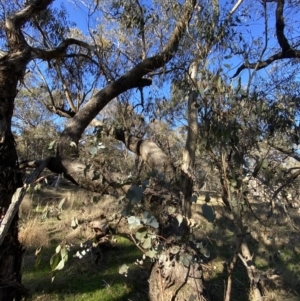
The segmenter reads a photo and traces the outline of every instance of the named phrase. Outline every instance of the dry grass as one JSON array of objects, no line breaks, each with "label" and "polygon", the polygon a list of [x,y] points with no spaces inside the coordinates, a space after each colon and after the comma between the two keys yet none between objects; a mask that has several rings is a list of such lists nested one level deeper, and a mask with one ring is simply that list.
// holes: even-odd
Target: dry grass
[{"label": "dry grass", "polygon": [[21,219],[25,219],[29,217],[32,213],[32,204],[33,206],[32,197],[28,194],[27,194],[22,201],[22,202],[19,208],[19,215]]},{"label": "dry grass", "polygon": [[[20,230],[19,237],[21,242],[27,247],[33,247],[46,246],[52,242],[67,241],[73,244],[91,239],[94,235],[91,228],[88,225],[90,221],[100,219],[104,216],[108,216],[114,213],[118,210],[118,205],[114,197],[107,195],[100,196],[99,194],[94,193],[72,186],[63,187],[57,191],[54,189],[46,186],[41,192],[33,194],[27,194],[22,202],[20,209]],[[71,223],[74,218],[78,220],[79,224],[76,229],[71,228]],[[59,204],[64,199],[63,205],[59,209]]]},{"label": "dry grass", "polygon": [[[57,191],[47,187],[39,193],[32,196],[26,196],[21,206],[21,216],[20,239],[24,245],[37,248],[43,245],[52,247],[64,241],[73,244],[83,242],[93,237],[93,232],[88,226],[89,221],[100,219],[104,216],[109,216],[120,211],[116,200],[111,196],[102,196],[71,186],[66,186]],[[282,270],[281,274],[264,281],[264,300],[268,301],[291,300],[295,301],[300,299],[300,271],[299,265],[300,255],[294,251],[298,245],[300,240],[299,234],[292,230],[289,223],[282,214],[274,215],[274,220],[270,219],[270,223],[265,228],[250,215],[245,217],[245,223],[249,229],[249,246],[253,255],[256,266],[263,272],[270,270]],[[211,255],[210,259],[204,262],[203,268],[208,290],[213,292],[213,300],[222,301],[227,278],[226,262],[231,259],[234,252],[236,238],[231,214],[226,210],[218,196],[212,196],[209,204],[213,207],[216,218],[213,223],[209,223],[205,218],[202,211],[205,195],[192,208],[193,214],[192,218],[197,221],[200,227],[195,233],[197,238],[206,241]],[[248,279],[242,264],[239,260],[234,271],[232,301],[247,300],[249,296]],[[253,207],[263,217],[267,211],[263,204],[258,203]],[[48,217],[41,222],[42,211],[47,207],[51,213]],[[80,225],[74,230],[71,226],[71,222],[74,217],[78,219]],[[284,244],[284,249],[280,254],[280,262],[272,260],[277,251],[283,249]],[[61,212],[57,209],[59,202],[65,197]],[[81,262],[78,266],[72,266],[82,273]],[[27,253],[24,258],[29,260],[32,254]],[[53,252],[47,257],[48,262]],[[84,271],[84,273],[92,273],[92,271]]]},{"label": "dry grass", "polygon": [[22,244],[26,247],[34,247],[32,248],[47,247],[49,244],[49,240],[48,227],[45,223],[43,226],[38,218],[32,218],[34,219],[29,219],[24,222],[21,223],[21,226],[19,232],[19,239]]}]

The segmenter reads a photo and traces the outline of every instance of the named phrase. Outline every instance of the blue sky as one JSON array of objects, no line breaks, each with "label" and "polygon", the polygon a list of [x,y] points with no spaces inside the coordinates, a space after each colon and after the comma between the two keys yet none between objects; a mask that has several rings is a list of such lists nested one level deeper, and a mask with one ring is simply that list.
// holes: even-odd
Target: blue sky
[{"label": "blue sky", "polygon": [[[258,42],[259,37],[263,46],[265,43],[265,38],[263,33],[265,29],[265,27],[262,16],[263,16],[263,7],[260,1],[256,1],[255,3],[251,0],[244,0],[243,3],[234,15],[234,19],[236,16],[243,24],[237,23],[237,25],[242,33],[248,48],[251,49],[252,45]],[[82,31],[83,33],[87,33],[87,26],[88,22],[87,15],[87,9],[82,5],[80,1],[74,1],[76,5],[71,1],[58,0],[54,2],[54,6],[58,6],[62,3],[66,6],[68,11],[70,20],[75,22]],[[268,11],[272,11],[268,15],[268,45],[272,50],[273,46],[279,48],[274,29],[275,23],[275,11],[276,3],[267,3]],[[224,69],[227,73],[229,77],[233,75],[238,67],[242,64],[243,60],[242,56],[233,56],[231,59],[222,61],[221,65],[227,64],[231,66],[231,68],[224,67]],[[293,14],[287,9],[288,14],[285,14],[285,22],[287,23],[286,31],[289,35],[289,26],[296,24],[300,18],[299,14]],[[242,79],[242,85],[248,85],[249,74],[253,71],[245,70],[240,75]],[[272,66],[258,72],[264,76],[268,77],[268,70],[274,66]],[[272,54],[269,48],[265,52],[263,59]],[[169,86],[164,89],[163,93],[166,95],[170,94]],[[233,4],[227,4],[228,10],[232,8]],[[250,4],[251,11],[245,11]],[[225,0],[221,0],[221,4],[225,4]],[[255,62],[254,60],[250,58],[250,62]],[[295,38],[291,34],[290,38]],[[244,26],[243,22],[248,23]],[[295,19],[297,15],[299,19]]]}]

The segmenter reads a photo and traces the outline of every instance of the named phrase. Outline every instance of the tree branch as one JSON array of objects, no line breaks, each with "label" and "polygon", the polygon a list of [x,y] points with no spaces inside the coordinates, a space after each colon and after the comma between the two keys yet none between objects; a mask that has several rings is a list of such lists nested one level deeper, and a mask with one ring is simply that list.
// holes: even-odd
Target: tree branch
[{"label": "tree branch", "polygon": [[245,69],[254,69],[259,70],[264,68],[268,66],[272,63],[278,60],[290,58],[300,58],[300,51],[292,49],[290,49],[290,51],[283,53],[284,52],[280,52],[270,57],[264,61],[253,63],[245,62],[238,68],[236,72],[232,77],[233,78],[239,75],[241,71],[242,71]]},{"label": "tree branch", "polygon": [[275,14],[276,20],[276,34],[278,42],[281,48],[281,52],[275,54],[263,61],[259,61],[254,63],[251,63],[247,61],[242,64],[237,70],[233,77],[233,78],[239,75],[242,70],[247,69],[252,69],[259,70],[264,68],[268,66],[272,63],[276,61],[281,59],[294,58],[300,58],[300,51],[292,48],[289,43],[284,33],[284,28],[285,26],[283,14],[284,6],[284,0],[277,0],[277,6]]},{"label": "tree branch", "polygon": [[92,46],[82,41],[72,38],[70,38],[65,40],[59,45],[55,48],[50,50],[32,47],[31,50],[31,59],[35,59],[37,58],[48,61],[52,59],[59,58],[60,58],[66,55],[66,51],[68,47],[74,45],[79,46],[85,48],[90,51],[95,51],[97,50],[95,46]]},{"label": "tree branch", "polygon": [[280,152],[289,156],[290,157],[294,158],[296,161],[300,162],[300,156],[296,154],[295,153],[293,150],[288,150],[274,145],[270,143],[268,143],[271,147]]},{"label": "tree branch", "polygon": [[93,124],[95,126],[101,126],[104,132],[108,135],[119,141],[123,142],[128,149],[137,155],[141,157],[152,170],[155,170],[165,175],[166,181],[170,181],[174,179],[175,173],[175,169],[170,159],[161,148],[158,147],[156,143],[148,139],[140,139],[132,135],[126,131],[122,129],[118,128],[118,129],[111,126],[107,126],[100,122],[94,121]]},{"label": "tree branch", "polygon": [[28,45],[21,31],[21,27],[30,19],[36,14],[47,8],[54,0],[37,0],[29,3],[25,8],[11,16],[8,16],[5,21],[5,28],[7,35],[9,46],[11,49],[23,51],[28,49]]},{"label": "tree branch", "polygon": [[70,118],[74,117],[76,113],[72,110],[66,110],[60,107],[55,106],[51,105],[46,105],[46,107],[49,111],[58,115],[59,116],[63,117]]},{"label": "tree branch", "polygon": [[278,42],[282,50],[282,53],[288,52],[291,48],[286,37],[285,38],[284,29],[285,25],[284,23],[283,12],[284,4],[284,0],[279,0],[277,1],[276,16],[276,33]]},{"label": "tree branch", "polygon": [[[172,59],[178,48],[179,42],[183,35],[187,27],[193,12],[196,1],[194,0],[187,0],[184,6],[183,5],[182,18],[177,23],[169,40],[162,50],[162,52],[152,57],[144,59],[141,63],[138,64],[118,79],[107,86],[92,97],[89,101],[70,121],[66,127],[62,135],[62,140],[67,140],[77,142],[85,129],[89,124],[97,115],[111,100],[127,90],[137,87],[141,87],[141,83],[145,85],[143,77],[153,71],[163,66]],[[61,155],[64,149],[60,149],[60,153]],[[148,79],[148,84],[150,84],[150,80]]]}]

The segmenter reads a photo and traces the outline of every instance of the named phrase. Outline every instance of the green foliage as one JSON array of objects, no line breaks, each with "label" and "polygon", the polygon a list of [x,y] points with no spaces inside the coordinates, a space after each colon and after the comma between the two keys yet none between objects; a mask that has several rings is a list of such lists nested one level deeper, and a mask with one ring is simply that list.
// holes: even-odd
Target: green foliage
[{"label": "green foliage", "polygon": [[65,267],[65,263],[68,261],[68,257],[69,249],[68,251],[69,246],[67,245],[58,245],[55,250],[55,254],[51,256],[50,263],[51,271],[52,273],[51,280],[54,281],[56,272],[63,269]]}]

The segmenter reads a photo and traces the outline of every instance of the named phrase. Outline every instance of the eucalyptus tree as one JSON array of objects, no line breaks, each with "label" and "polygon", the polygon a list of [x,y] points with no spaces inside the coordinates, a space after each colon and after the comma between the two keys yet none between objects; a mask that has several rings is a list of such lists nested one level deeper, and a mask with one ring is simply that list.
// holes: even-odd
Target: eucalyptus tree
[{"label": "eucalyptus tree", "polygon": [[[104,187],[119,187],[131,183],[128,175],[107,169],[91,162],[83,162],[80,151],[82,147],[81,140],[89,124],[94,124],[99,140],[103,133],[121,142],[129,150],[141,158],[151,169],[156,171],[156,176],[138,186],[133,184],[127,196],[148,202],[149,212],[140,219],[133,217],[127,219],[130,227],[129,236],[134,228],[137,232],[135,237],[141,241],[146,255],[156,260],[149,280],[151,300],[159,300],[161,295],[166,300],[201,299],[204,294],[201,265],[191,261],[197,253],[185,239],[192,223],[188,216],[188,206],[181,212],[179,207],[180,191],[184,194],[185,205],[192,198],[193,184],[198,181],[194,166],[197,144],[205,145],[215,164],[220,167],[221,180],[224,189],[223,202],[233,209],[233,199],[226,197],[232,186],[236,194],[240,193],[239,180],[234,172],[243,172],[245,148],[254,141],[253,131],[248,137],[239,138],[242,133],[251,133],[241,126],[255,121],[246,119],[243,107],[243,95],[226,84],[222,58],[243,53],[246,61],[237,71],[236,75],[246,68],[252,68],[256,71],[279,59],[298,58],[297,43],[291,46],[284,34],[284,0],[279,0],[275,3],[267,1],[263,3],[265,21],[269,15],[268,9],[275,9],[276,23],[275,30],[281,51],[265,59],[267,44],[259,49],[248,47],[242,30],[238,31],[250,18],[248,5],[239,1],[231,7],[215,1],[198,2],[194,0],[178,1],[154,1],[148,4],[137,0],[85,1],[81,1],[81,9],[89,15],[85,33],[67,20],[66,9],[50,8],[51,0],[23,1],[1,1],[1,11],[2,25],[0,35],[2,46],[0,65],[0,194],[2,215],[6,215],[14,193],[22,185],[14,139],[11,128],[15,100],[18,88],[26,85],[29,71],[34,74],[38,87],[29,88],[32,98],[39,89],[48,95],[37,99],[50,112],[68,119],[56,144],[56,156],[29,163],[37,168],[35,177],[45,168],[61,174],[74,183],[92,191],[103,191]],[[16,214],[11,221],[11,225],[0,248],[0,300],[19,300],[24,290],[21,285],[20,267],[23,249],[18,241],[17,228],[18,218]],[[169,155],[156,143],[147,136],[147,121],[162,118],[162,125],[168,112],[172,119],[182,115],[182,111],[187,109],[187,141],[181,145],[184,151],[183,159],[179,161],[179,176]],[[114,119],[98,116],[114,100],[118,105],[118,116]],[[165,83],[172,81],[174,96],[169,103],[161,96]],[[230,166],[225,157],[230,154],[232,148],[235,163]],[[249,63],[249,57],[258,59],[255,64]],[[155,92],[146,96],[150,85]],[[261,112],[259,101],[254,108]],[[250,129],[260,132],[255,124]],[[145,227],[138,227],[141,219]],[[179,87],[180,96],[174,92]],[[216,159],[221,153],[223,160]],[[95,155],[95,146],[90,152]],[[238,104],[230,104],[229,99]]]},{"label": "eucalyptus tree", "polygon": [[[68,38],[63,26],[54,27],[42,21],[47,19],[47,8],[53,1],[49,0],[25,2],[2,2],[2,26],[1,38],[6,41],[2,45],[0,66],[1,72],[0,88],[1,94],[0,121],[1,152],[0,159],[1,172],[0,179],[0,194],[2,215],[6,214],[17,187],[22,185],[18,169],[18,160],[11,128],[14,104],[18,84],[23,80],[27,65],[34,60],[46,61],[57,66],[56,73],[61,73],[58,63],[62,57],[85,57],[86,52],[97,54],[102,51],[102,44],[91,46],[86,42],[72,38]],[[156,46],[155,52],[134,61],[127,70],[119,70],[123,74],[110,79],[110,83],[103,89],[91,96],[89,100],[75,115],[69,122],[65,128],[58,143],[56,157],[49,158],[44,163],[49,169],[59,173],[64,173],[67,178],[87,188],[95,190],[103,185],[103,182],[114,182],[106,175],[93,182],[95,171],[82,172],[86,169],[86,165],[75,160],[78,155],[78,142],[85,129],[103,108],[109,102],[120,94],[134,88],[142,88],[151,84],[151,79],[144,77],[149,73],[166,65],[174,55],[191,18],[196,1],[187,1],[182,8],[181,16],[164,34],[165,39],[161,38]],[[20,283],[21,279],[20,270],[23,250],[18,240],[18,217],[16,214],[10,222],[10,227],[1,245],[1,256],[0,260],[1,274],[0,300],[20,300],[24,290]],[[138,142],[137,138],[129,139],[122,133],[119,137],[126,145],[130,149],[140,154],[149,165],[167,173],[170,179],[173,168],[166,155],[151,141]],[[51,31],[54,40],[50,44],[47,37],[43,38],[41,45],[36,45],[34,37],[26,34],[32,30],[42,33]],[[46,18],[40,18],[42,14]]]}]

